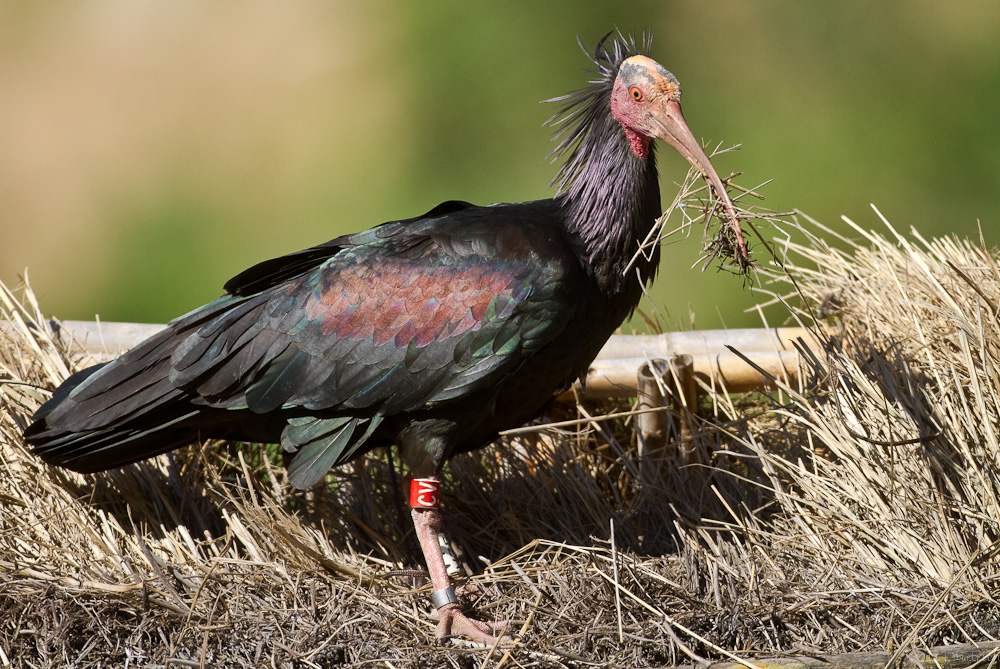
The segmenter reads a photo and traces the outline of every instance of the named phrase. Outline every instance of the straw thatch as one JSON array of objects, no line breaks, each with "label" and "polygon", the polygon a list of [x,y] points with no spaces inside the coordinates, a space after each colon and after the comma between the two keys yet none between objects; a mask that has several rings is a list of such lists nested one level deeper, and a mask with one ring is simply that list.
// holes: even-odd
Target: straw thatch
[{"label": "straw thatch", "polygon": [[278,456],[270,447],[207,443],[114,472],[85,476],[45,466],[23,448],[19,436],[30,415],[55,384],[82,363],[25,322],[44,323],[44,315],[26,288],[16,296],[3,288],[1,318],[20,322],[0,345],[0,667],[400,666],[662,666],[711,660],[751,662],[765,656],[861,652],[881,663],[936,646],[961,643],[973,659],[989,658],[995,644],[973,653],[967,645],[994,639],[1000,629],[996,551],[1000,517],[1000,271],[979,243],[856,231],[853,242],[807,220],[777,250],[788,274],[776,271],[770,284],[790,324],[837,319],[843,336],[824,353],[805,356],[806,383],[767,394],[730,395],[723,386],[707,387],[687,438],[637,458],[631,418],[595,419],[626,405],[562,407],[555,418],[596,418],[575,432],[546,431],[509,437],[501,444],[455,459],[447,470],[445,506],[449,535],[466,570],[461,600],[482,618],[508,619],[525,640],[516,646],[487,649],[436,646],[419,552],[398,492],[405,472],[384,452],[332,473],[325,484],[302,494],[288,487]]}]

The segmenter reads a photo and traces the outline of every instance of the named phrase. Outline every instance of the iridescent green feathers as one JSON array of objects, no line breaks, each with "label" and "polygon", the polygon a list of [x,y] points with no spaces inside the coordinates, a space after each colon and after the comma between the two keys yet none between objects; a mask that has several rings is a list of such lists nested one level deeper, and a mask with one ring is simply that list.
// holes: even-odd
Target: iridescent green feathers
[{"label": "iridescent green feathers", "polygon": [[[169,330],[84,379],[41,410],[26,435],[46,460],[73,468],[93,470],[110,461],[120,464],[179,445],[164,430],[162,448],[145,426],[153,413],[174,433],[187,431],[186,438],[242,433],[236,417],[243,414],[275,423],[267,429],[295,456],[289,472],[293,483],[307,487],[331,468],[360,454],[385,418],[434,408],[496,385],[548,342],[565,324],[563,301],[575,261],[568,249],[552,243],[554,220],[523,221],[523,204],[489,208],[448,207],[449,213],[383,225],[247,271],[231,294],[172,322]],[[145,445],[123,442],[130,450],[114,455],[93,446],[130,431],[143,431]],[[217,429],[220,409],[235,418]]]}]

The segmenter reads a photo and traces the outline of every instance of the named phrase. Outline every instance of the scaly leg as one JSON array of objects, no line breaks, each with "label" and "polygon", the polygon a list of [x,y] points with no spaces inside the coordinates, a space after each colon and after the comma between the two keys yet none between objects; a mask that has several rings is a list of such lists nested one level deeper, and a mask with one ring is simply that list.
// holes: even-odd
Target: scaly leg
[{"label": "scaly leg", "polygon": [[412,515],[415,528],[430,576],[435,595],[434,599],[435,605],[444,604],[437,607],[438,624],[436,634],[439,641],[454,636],[463,636],[474,642],[486,645],[492,645],[499,641],[514,641],[510,636],[498,637],[494,635],[503,628],[504,623],[489,623],[475,620],[468,617],[463,613],[451,587],[438,537],[443,527],[443,517],[437,508],[412,508]]}]

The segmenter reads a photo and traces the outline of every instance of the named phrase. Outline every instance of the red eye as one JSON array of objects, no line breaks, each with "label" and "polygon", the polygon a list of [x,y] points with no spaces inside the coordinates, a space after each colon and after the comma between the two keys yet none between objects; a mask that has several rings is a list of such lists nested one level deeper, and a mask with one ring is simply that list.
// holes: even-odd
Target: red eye
[{"label": "red eye", "polygon": [[635,100],[639,101],[643,100],[643,94],[639,87],[634,85],[630,87],[629,91],[631,95]]}]

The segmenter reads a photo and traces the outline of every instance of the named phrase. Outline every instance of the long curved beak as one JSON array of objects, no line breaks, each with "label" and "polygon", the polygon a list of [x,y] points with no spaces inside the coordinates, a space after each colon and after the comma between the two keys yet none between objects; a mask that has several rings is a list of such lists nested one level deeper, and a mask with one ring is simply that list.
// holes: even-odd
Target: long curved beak
[{"label": "long curved beak", "polygon": [[685,121],[680,105],[676,100],[669,100],[663,107],[661,113],[652,116],[658,131],[655,136],[668,144],[684,157],[709,183],[717,199],[721,204],[726,218],[732,228],[736,240],[737,252],[741,257],[746,257],[746,249],[735,208],[731,201],[723,184],[710,161]]}]

